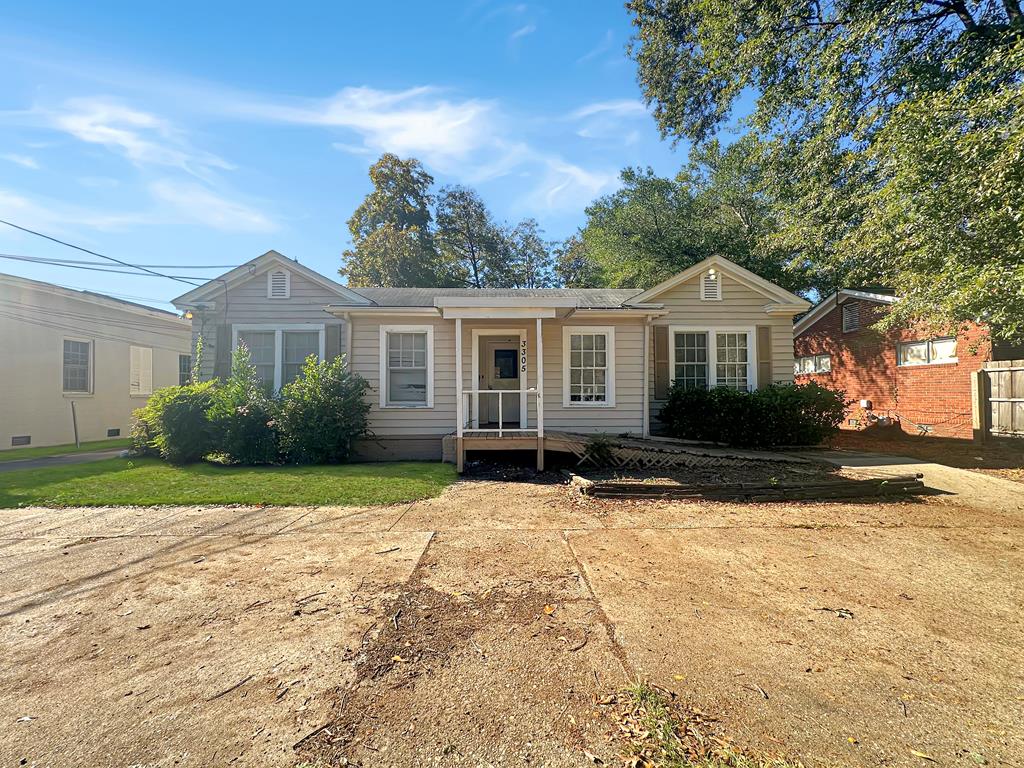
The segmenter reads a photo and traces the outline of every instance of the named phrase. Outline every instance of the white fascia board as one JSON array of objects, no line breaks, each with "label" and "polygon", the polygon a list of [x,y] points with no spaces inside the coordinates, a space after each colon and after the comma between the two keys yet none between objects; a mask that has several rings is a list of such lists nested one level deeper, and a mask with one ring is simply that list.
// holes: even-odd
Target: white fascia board
[{"label": "white fascia board", "polygon": [[767,315],[775,317],[780,316],[792,316],[808,310],[811,306],[809,302],[804,301],[799,303],[778,303],[765,305],[764,310]]},{"label": "white fascia board", "polygon": [[620,309],[610,308],[580,308],[571,313],[570,317],[579,317],[594,318],[599,317],[613,319],[617,317],[629,318],[644,317],[660,317],[669,314],[669,310],[662,308],[653,308],[651,309],[628,307]]},{"label": "white fascia board", "polygon": [[328,305],[323,309],[333,316],[355,315],[378,316],[399,316],[403,317],[414,316],[426,316],[437,317],[440,313],[438,309],[433,307],[409,306],[411,307],[389,306],[332,305]]},{"label": "white fascia board", "polygon": [[578,307],[578,300],[573,297],[492,297],[475,296],[471,297],[460,297],[442,296],[434,298],[434,306],[441,308],[572,308]]},{"label": "white fascia board", "polygon": [[486,307],[449,307],[441,310],[444,319],[453,319],[457,318],[468,319],[551,319],[556,317],[556,307],[537,307],[533,306],[497,308],[490,305]]}]

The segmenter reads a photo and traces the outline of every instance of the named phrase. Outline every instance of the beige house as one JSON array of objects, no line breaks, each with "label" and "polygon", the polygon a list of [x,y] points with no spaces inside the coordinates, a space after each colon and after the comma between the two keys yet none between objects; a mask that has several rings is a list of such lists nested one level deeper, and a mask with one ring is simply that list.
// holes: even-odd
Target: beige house
[{"label": "beige house", "polygon": [[144,405],[153,389],[178,383],[189,374],[191,337],[190,323],[171,313],[89,292],[74,290],[0,273],[0,346],[4,362],[0,377],[0,449],[73,443],[77,436],[82,442],[129,435],[134,410]]},{"label": "beige house", "polygon": [[726,386],[746,389],[793,380],[792,317],[810,307],[806,301],[719,256],[710,258],[650,289],[504,289],[346,288],[272,251],[174,300],[176,307],[192,312],[194,334],[204,337],[204,377],[227,375],[231,349],[245,342],[263,378],[277,388],[293,378],[306,355],[330,358],[347,352],[350,367],[370,383],[372,438],[360,448],[367,458],[441,458],[445,437],[460,465],[466,449],[535,449],[542,463],[545,431],[649,435],[657,430],[657,415],[673,379],[697,386]]}]

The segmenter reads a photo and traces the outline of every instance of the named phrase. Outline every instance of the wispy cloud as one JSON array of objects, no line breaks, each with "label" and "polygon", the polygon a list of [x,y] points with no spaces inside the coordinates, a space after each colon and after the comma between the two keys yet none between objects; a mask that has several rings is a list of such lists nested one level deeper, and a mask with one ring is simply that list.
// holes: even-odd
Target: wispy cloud
[{"label": "wispy cloud", "polygon": [[543,175],[539,183],[523,200],[528,207],[536,209],[561,210],[582,209],[601,193],[610,190],[617,182],[616,172],[591,171],[557,157],[545,158]]},{"label": "wispy cloud", "polygon": [[67,101],[62,107],[47,112],[52,126],[84,142],[101,145],[123,156],[138,166],[162,166],[175,167],[195,176],[206,176],[212,169],[231,170],[233,166],[216,155],[192,148],[180,130],[158,115],[126,106],[113,100],[92,98],[78,98]]},{"label": "wispy cloud", "polygon": [[218,230],[230,232],[272,232],[278,230],[278,225],[262,212],[241,203],[226,199],[200,184],[193,182],[182,182],[166,179],[152,183],[149,188],[154,198],[184,218]]},{"label": "wispy cloud", "polygon": [[537,28],[535,24],[527,24],[517,29],[509,35],[509,42],[514,42],[535,32]]},{"label": "wispy cloud", "polygon": [[577,65],[582,64],[597,58],[611,49],[614,38],[613,30],[607,30],[605,35],[600,43],[575,60]]},{"label": "wispy cloud", "polygon": [[603,115],[621,117],[642,115],[647,113],[647,109],[642,101],[631,99],[623,99],[590,103],[577,109],[568,115],[570,119],[581,119],[597,115]]},{"label": "wispy cloud", "polygon": [[31,156],[11,153],[9,154],[0,155],[0,158],[28,169],[38,170],[40,166],[36,160]]},{"label": "wispy cloud", "polygon": [[6,216],[23,226],[44,230],[49,233],[72,233],[82,228],[100,231],[120,231],[145,223],[152,223],[153,219],[147,212],[111,212],[107,210],[97,210],[82,206],[72,205],[48,198],[31,198],[17,192],[0,188],[0,210],[4,211]]}]

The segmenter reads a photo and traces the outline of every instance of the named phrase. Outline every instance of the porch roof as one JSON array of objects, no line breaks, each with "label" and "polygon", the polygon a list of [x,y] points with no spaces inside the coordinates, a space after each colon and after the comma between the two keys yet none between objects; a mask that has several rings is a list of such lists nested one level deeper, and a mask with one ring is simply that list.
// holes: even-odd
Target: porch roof
[{"label": "porch roof", "polygon": [[[629,299],[640,294],[638,289],[589,289],[567,288],[508,289],[496,288],[359,288],[354,290],[378,306],[388,307],[483,306],[560,306],[587,309],[606,309],[619,308],[628,303]],[[457,299],[472,299],[465,304],[460,304]],[[487,304],[488,300],[495,300],[495,304]]]}]

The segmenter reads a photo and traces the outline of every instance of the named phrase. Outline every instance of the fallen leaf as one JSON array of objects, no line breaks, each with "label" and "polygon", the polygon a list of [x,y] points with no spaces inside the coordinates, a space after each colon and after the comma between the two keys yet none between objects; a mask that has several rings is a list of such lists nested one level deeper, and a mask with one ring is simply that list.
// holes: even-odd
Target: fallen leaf
[{"label": "fallen leaf", "polygon": [[399,655],[394,655],[391,660],[397,662],[404,662],[405,660]]},{"label": "fallen leaf", "polygon": [[544,607],[544,613],[547,615],[552,615],[556,609],[555,605],[551,604],[546,604]]},{"label": "fallen leaf", "polygon": [[673,675],[673,679],[677,681],[683,681],[686,679],[685,676],[676,674],[677,675]]},{"label": "fallen leaf", "polygon": [[935,758],[925,753],[912,749],[911,748],[910,752],[913,756],[929,761],[934,762],[938,762]]}]

